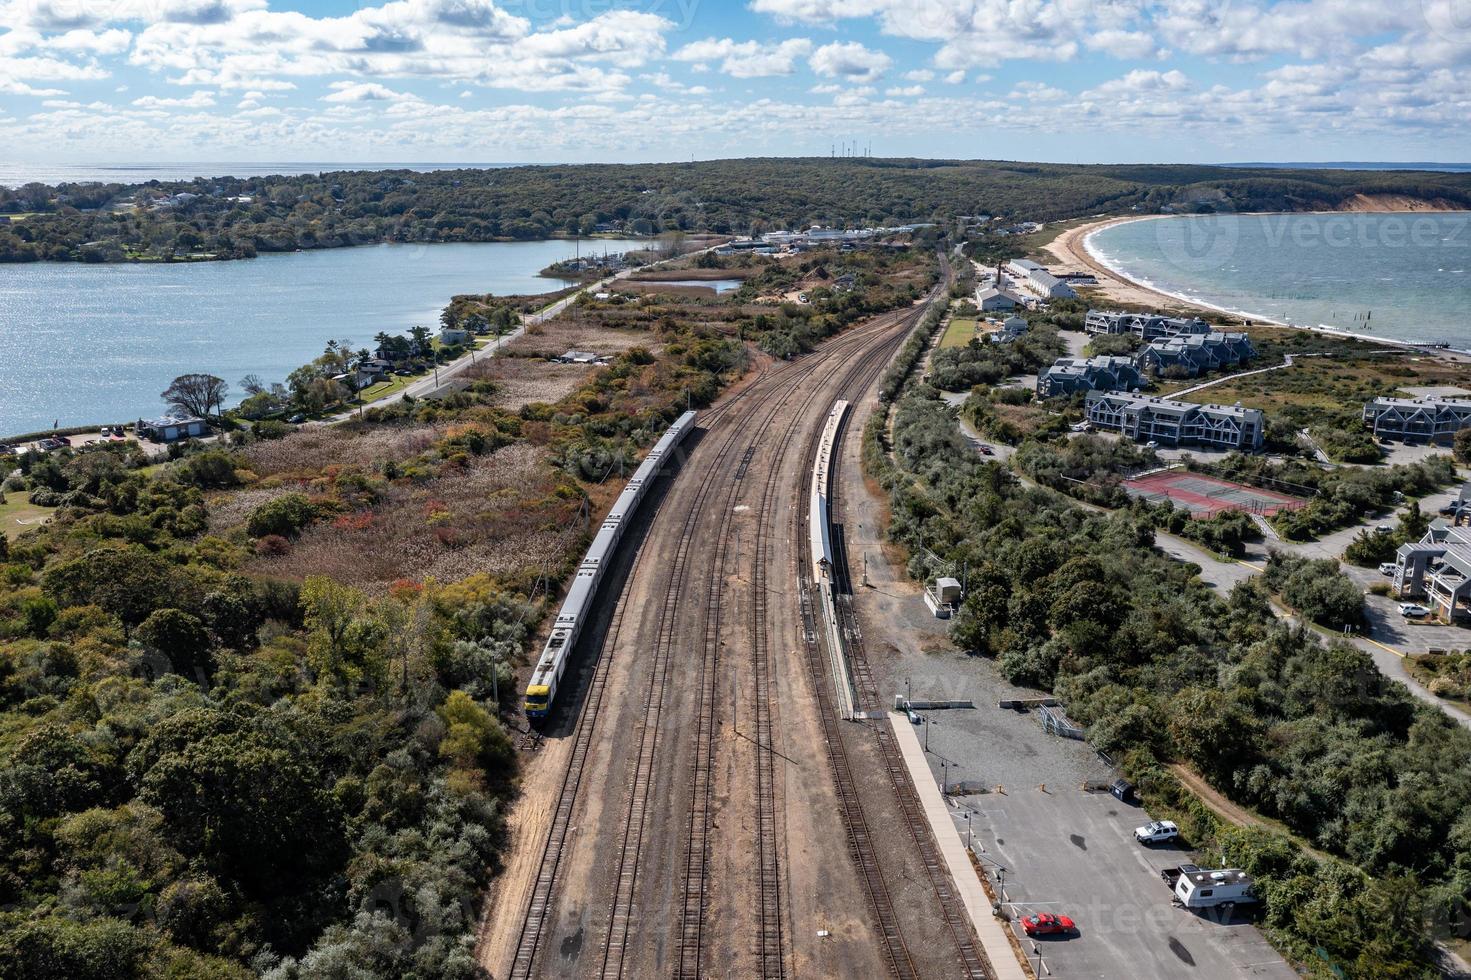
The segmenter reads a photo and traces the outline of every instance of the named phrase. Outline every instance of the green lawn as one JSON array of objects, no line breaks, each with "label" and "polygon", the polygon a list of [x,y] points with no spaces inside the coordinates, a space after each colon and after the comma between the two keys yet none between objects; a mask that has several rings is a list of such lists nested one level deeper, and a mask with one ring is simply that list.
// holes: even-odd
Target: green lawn
[{"label": "green lawn", "polygon": [[0,526],[7,538],[12,538],[24,531],[39,526],[54,512],[57,508],[40,506],[29,503],[24,493],[18,492],[10,495],[4,503],[0,505]]},{"label": "green lawn", "polygon": [[950,322],[940,342],[940,347],[958,347],[967,345],[975,336],[978,322],[977,318],[954,317]]}]

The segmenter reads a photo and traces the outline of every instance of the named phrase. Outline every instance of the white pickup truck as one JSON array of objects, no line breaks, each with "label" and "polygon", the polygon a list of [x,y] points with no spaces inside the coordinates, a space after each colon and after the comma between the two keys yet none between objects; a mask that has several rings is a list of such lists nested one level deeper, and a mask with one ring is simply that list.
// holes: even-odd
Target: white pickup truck
[{"label": "white pickup truck", "polygon": [[1172,842],[1178,839],[1180,835],[1177,825],[1171,821],[1156,821],[1146,825],[1136,828],[1134,834],[1136,841],[1142,844],[1149,845]]}]

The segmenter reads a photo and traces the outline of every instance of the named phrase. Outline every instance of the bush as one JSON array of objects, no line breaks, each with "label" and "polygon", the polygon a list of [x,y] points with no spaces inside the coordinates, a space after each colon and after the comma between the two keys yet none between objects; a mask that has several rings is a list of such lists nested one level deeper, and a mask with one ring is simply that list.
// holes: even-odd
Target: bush
[{"label": "bush", "polygon": [[282,421],[271,419],[265,419],[253,423],[251,427],[252,434],[259,439],[269,440],[283,438],[293,431],[293,427]]},{"label": "bush", "polygon": [[261,538],[271,535],[294,537],[314,519],[316,509],[305,495],[300,493],[289,493],[259,506],[250,514],[247,523],[247,531],[253,537]]},{"label": "bush", "polygon": [[1338,563],[1331,559],[1310,560],[1273,551],[1270,556],[1264,575],[1268,587],[1281,595],[1284,602],[1312,621],[1333,629],[1362,626],[1364,619],[1363,597],[1357,586],[1342,571]]}]

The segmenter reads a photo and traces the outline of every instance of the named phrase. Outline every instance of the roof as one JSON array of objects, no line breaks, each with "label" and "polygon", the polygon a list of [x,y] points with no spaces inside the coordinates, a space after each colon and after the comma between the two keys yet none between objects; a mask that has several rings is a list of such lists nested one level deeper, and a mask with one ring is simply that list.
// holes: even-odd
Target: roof
[{"label": "roof", "polygon": [[1089,403],[1107,398],[1116,403],[1121,403],[1126,410],[1137,411],[1149,411],[1155,414],[1183,414],[1193,410],[1217,417],[1225,416],[1244,419],[1249,417],[1260,418],[1263,414],[1260,409],[1246,408],[1239,405],[1225,406],[1174,401],[1155,396],[1129,394],[1120,392],[1103,392],[1095,391],[1088,394]]},{"label": "roof", "polygon": [[1437,408],[1457,409],[1471,411],[1471,399],[1433,396],[1405,398],[1379,397],[1372,400],[1370,404],[1380,408],[1418,409]]},{"label": "roof", "polygon": [[1208,887],[1219,885],[1250,885],[1253,881],[1246,872],[1238,869],[1227,869],[1209,870],[1197,869],[1192,871],[1183,871],[1181,878],[1188,880],[1197,886]]},{"label": "roof", "polygon": [[197,423],[203,424],[204,420],[195,416],[164,416],[157,419],[149,420],[138,419],[139,424],[149,428],[158,428],[162,427],[186,425]]}]

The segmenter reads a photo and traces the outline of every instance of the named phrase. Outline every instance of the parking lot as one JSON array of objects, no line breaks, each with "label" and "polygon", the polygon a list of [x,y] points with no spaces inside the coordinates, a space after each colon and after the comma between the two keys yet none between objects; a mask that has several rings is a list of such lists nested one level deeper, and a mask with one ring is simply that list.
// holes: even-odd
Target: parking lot
[{"label": "parking lot", "polygon": [[993,675],[993,667],[955,654],[932,653],[921,661],[909,660],[908,685],[914,698],[973,698],[977,708],[928,712],[928,756],[935,779],[976,792],[953,796],[952,814],[963,838],[968,838],[994,878],[1002,877],[1019,938],[1021,915],[1043,912],[1069,915],[1078,925],[1078,935],[1022,941],[1025,950],[1039,949],[1048,975],[1060,977],[1213,978],[1273,977],[1285,980],[1296,975],[1248,920],[1222,922],[1174,906],[1160,870],[1187,862],[1214,867],[1209,857],[1173,847],[1146,848],[1134,842],[1132,829],[1150,821],[1147,812],[1101,791],[1084,791],[1084,782],[1107,782],[1115,772],[1083,743],[1045,734],[1033,714],[996,708],[998,697],[1027,696]]}]

